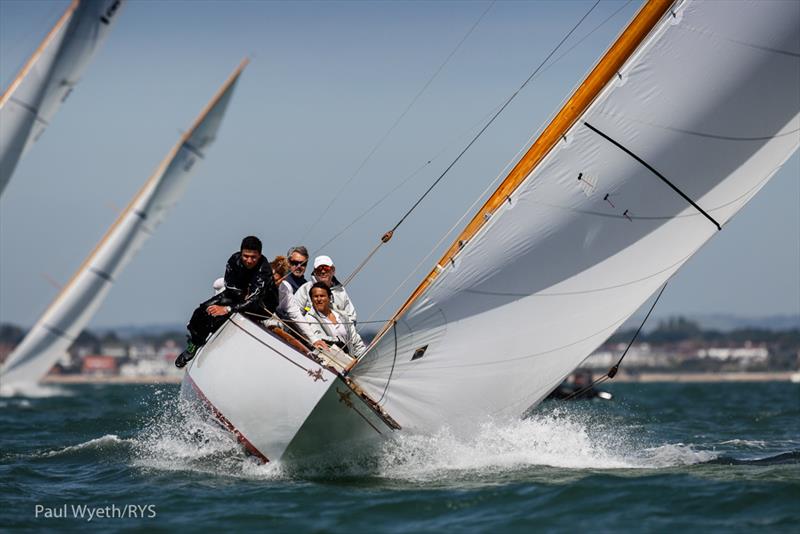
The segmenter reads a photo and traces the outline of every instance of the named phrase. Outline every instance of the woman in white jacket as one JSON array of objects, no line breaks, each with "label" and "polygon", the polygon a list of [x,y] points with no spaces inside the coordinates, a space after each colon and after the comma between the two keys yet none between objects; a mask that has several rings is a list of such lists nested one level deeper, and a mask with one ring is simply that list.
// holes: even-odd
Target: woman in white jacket
[{"label": "woman in white jacket", "polygon": [[345,315],[331,308],[331,289],[324,282],[317,282],[311,287],[309,294],[313,308],[304,316],[311,331],[311,340],[313,345],[324,350],[331,345],[336,345],[353,357],[357,358],[364,354],[366,347],[352,322],[348,321]]}]

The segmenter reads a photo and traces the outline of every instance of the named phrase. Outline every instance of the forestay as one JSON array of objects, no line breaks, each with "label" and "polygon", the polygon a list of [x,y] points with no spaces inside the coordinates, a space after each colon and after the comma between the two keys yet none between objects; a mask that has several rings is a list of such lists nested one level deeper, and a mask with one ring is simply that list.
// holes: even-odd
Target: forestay
[{"label": "forestay", "polygon": [[248,61],[244,61],[229,78],[198,118],[190,130],[186,132],[114,224],[70,281],[23,340],[10,355],[3,368],[0,380],[4,386],[12,386],[17,383],[31,383],[41,379],[78,336],[100,306],[115,279],[180,198],[186,186],[195,163],[214,139],[234,90],[237,80]]},{"label": "forestay", "polygon": [[74,0],[18,74],[0,99],[0,195],[7,184],[20,158],[41,135],[79,80],[93,55],[108,35],[122,0]]},{"label": "forestay", "polygon": [[646,10],[661,9],[653,25],[581,110],[575,111],[575,94],[556,118],[575,114],[555,135],[555,144],[533,163],[540,138],[501,187],[397,315],[396,327],[388,327],[370,352],[356,365],[351,376],[405,428],[422,429],[493,415],[516,415],[540,400],[624,322],[710,238],[744,206],[796,150],[800,137],[800,2],[738,1],[648,3],[586,80],[611,63],[617,46]]}]

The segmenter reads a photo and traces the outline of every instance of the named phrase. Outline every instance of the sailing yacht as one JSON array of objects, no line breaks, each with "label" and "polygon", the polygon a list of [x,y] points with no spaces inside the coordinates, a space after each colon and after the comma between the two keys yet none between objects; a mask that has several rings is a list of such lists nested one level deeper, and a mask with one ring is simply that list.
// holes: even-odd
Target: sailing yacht
[{"label": "sailing yacht", "polygon": [[93,317],[124,267],[130,262],[146,240],[153,233],[182,195],[197,161],[203,158],[206,151],[215,139],[239,78],[248,61],[244,60],[222,86],[188,131],[184,133],[130,203],[33,327],[13,351],[0,369],[0,386],[6,391],[24,390],[39,381],[65,352]]},{"label": "sailing yacht", "polygon": [[653,295],[768,182],[800,145],[800,2],[650,0],[644,5],[415,290],[358,361],[342,363],[320,351],[309,352],[287,340],[286,333],[267,329],[240,314],[232,317],[198,353],[185,374],[182,394],[202,402],[262,462],[331,453],[333,447],[351,449],[398,431],[431,432],[446,426],[458,429],[484,417],[515,417],[540,401]]},{"label": "sailing yacht", "polygon": [[20,159],[41,136],[59,109],[74,89],[92,57],[107,37],[122,5],[122,0],[74,0],[69,6],[0,98],[0,196],[8,183]]}]

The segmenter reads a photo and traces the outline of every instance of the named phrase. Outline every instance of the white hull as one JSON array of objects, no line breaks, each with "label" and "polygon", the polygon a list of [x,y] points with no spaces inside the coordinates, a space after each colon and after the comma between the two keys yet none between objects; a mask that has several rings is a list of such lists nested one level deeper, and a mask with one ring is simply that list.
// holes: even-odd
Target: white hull
[{"label": "white hull", "polygon": [[331,368],[318,363],[314,357],[302,353],[259,325],[240,315],[236,314],[217,331],[195,357],[185,375],[183,391],[185,397],[198,397],[205,402],[219,422],[235,435],[249,452],[263,461],[297,458],[308,458],[320,453],[331,454],[332,448],[357,448],[391,433],[393,428],[351,389],[354,385]]}]

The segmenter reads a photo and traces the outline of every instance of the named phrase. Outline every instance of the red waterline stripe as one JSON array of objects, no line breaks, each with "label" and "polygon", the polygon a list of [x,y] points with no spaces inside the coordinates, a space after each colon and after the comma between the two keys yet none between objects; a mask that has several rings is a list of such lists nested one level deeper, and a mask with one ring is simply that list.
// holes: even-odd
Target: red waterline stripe
[{"label": "red waterline stripe", "polygon": [[201,399],[212,412],[214,416],[227,430],[235,435],[239,443],[241,443],[249,453],[258,458],[262,464],[268,463],[269,459],[262,453],[223,415],[221,411],[216,408],[201,390],[188,373],[185,376],[195,391]]}]

